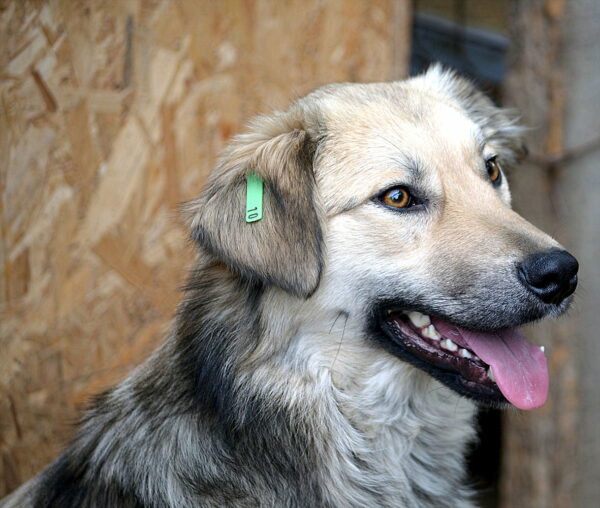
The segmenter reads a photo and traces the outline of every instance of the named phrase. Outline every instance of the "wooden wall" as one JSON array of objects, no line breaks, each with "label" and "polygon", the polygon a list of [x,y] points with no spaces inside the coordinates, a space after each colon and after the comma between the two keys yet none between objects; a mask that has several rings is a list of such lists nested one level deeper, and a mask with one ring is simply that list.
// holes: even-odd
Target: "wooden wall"
[{"label": "wooden wall", "polygon": [[39,470],[54,457],[71,434],[71,424],[89,395],[118,381],[160,342],[179,297],[177,292],[193,254],[176,214],[177,204],[198,194],[219,150],[254,114],[284,107],[291,100],[326,82],[384,80],[402,76],[408,49],[408,1],[400,0],[195,1],[191,0],[47,1],[13,1],[0,2],[0,190],[1,194],[0,301],[0,498]]},{"label": "wooden wall", "polygon": [[513,49],[506,89],[507,103],[518,108],[525,124],[534,128],[528,133],[529,159],[513,176],[512,185],[515,206],[518,211],[558,239],[580,261],[579,284],[570,312],[558,320],[549,320],[531,327],[530,335],[537,344],[545,345],[550,369],[550,396],[545,406],[534,412],[505,412],[504,420],[503,464],[501,482],[501,506],[536,508],[593,507],[600,503],[600,368],[599,314],[600,288],[600,215],[597,204],[600,181],[600,117],[597,112],[600,99],[600,3],[596,0],[565,1],[561,0],[512,0],[512,33]]}]

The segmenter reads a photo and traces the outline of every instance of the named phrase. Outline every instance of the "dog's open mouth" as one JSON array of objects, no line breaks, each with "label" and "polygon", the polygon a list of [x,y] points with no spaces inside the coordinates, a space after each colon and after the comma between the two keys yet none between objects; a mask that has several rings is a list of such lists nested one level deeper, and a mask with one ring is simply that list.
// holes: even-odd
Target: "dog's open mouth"
[{"label": "dog's open mouth", "polygon": [[521,409],[533,409],[544,405],[548,392],[548,377],[547,364],[543,349],[530,343],[517,328],[488,332],[473,331],[457,327],[438,318],[417,312],[405,312],[387,309],[382,316],[382,329],[403,351],[402,357],[425,370],[448,386],[462,394],[483,402],[492,403],[509,402]]}]

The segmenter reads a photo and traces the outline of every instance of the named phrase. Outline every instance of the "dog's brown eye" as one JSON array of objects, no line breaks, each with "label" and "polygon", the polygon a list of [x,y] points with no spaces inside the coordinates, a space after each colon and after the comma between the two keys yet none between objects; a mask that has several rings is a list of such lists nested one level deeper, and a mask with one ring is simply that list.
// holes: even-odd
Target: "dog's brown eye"
[{"label": "dog's brown eye", "polygon": [[486,167],[490,181],[496,185],[499,184],[501,175],[500,166],[495,156],[486,161]]},{"label": "dog's brown eye", "polygon": [[412,205],[413,200],[411,195],[406,188],[402,187],[395,187],[385,192],[381,198],[384,203],[385,204],[391,207],[398,208],[406,208]]}]

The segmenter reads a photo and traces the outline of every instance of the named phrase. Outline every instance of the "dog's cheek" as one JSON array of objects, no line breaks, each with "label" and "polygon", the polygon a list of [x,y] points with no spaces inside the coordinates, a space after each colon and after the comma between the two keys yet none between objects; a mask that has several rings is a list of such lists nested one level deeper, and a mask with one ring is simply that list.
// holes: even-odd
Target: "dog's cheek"
[{"label": "dog's cheek", "polygon": [[419,249],[418,236],[409,226],[403,230],[398,227],[398,221],[382,220],[374,214],[363,211],[358,211],[332,217],[328,223],[326,240],[327,256],[323,290],[335,296],[335,300],[346,309],[370,306],[375,299],[415,296],[426,289],[427,274],[422,271],[423,251]]}]

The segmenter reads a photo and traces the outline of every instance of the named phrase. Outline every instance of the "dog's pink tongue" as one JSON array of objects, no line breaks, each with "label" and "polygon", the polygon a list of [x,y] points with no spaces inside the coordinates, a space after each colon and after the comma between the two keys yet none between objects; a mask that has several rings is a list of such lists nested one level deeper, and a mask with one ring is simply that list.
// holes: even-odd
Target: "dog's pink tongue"
[{"label": "dog's pink tongue", "polygon": [[529,342],[518,329],[508,329],[491,333],[475,332],[448,326],[440,326],[436,322],[435,327],[444,335],[451,338],[459,333],[470,349],[474,352],[486,363],[491,366],[497,385],[507,400],[517,407],[526,410],[538,408],[544,404],[547,398],[549,381],[546,358],[540,348]]},{"label": "dog's pink tongue", "polygon": [[468,343],[471,349],[486,363],[491,366],[497,385],[507,400],[517,407],[525,410],[538,408],[545,403],[548,393],[549,379],[546,358],[540,348],[529,342],[518,329],[506,329],[495,333],[484,333],[461,330],[462,335]]}]

